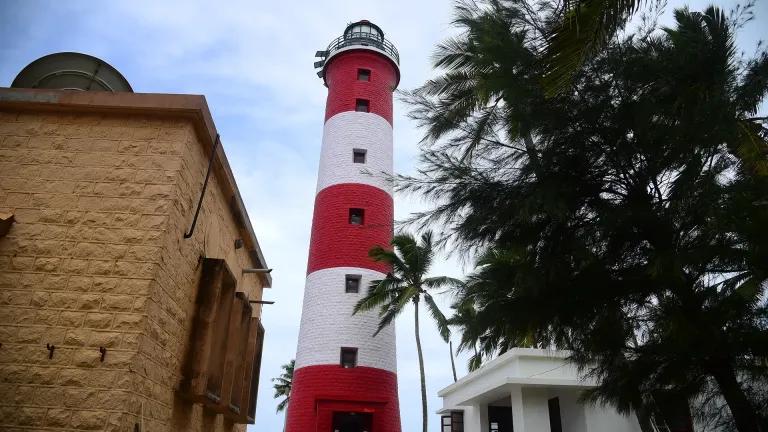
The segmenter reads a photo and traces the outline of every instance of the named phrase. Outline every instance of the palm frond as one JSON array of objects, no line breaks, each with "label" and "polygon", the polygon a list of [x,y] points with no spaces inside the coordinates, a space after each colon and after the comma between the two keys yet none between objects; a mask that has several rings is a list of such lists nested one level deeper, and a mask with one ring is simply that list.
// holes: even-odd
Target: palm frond
[{"label": "palm frond", "polygon": [[470,372],[474,371],[478,369],[482,366],[483,362],[483,356],[481,352],[475,352],[468,360],[468,362],[467,367]]},{"label": "palm frond", "polygon": [[756,175],[764,176],[768,176],[768,158],[765,157],[768,155],[768,141],[758,134],[762,128],[758,125],[741,119],[738,123],[738,130],[737,134],[738,140],[735,144],[734,152],[740,159],[748,171]]},{"label": "palm frond", "polygon": [[372,336],[376,336],[383,330],[392,324],[397,316],[401,313],[402,309],[394,307],[384,310],[380,316],[380,320],[376,330]]},{"label": "palm frond", "polygon": [[279,412],[277,413],[284,411],[288,405],[290,401],[290,397],[287,397],[279,403],[276,408],[276,412]]},{"label": "palm frond", "polygon": [[390,265],[395,273],[402,273],[408,269],[407,265],[395,251],[384,248],[380,246],[376,246],[369,250],[369,257],[378,262],[383,262]]},{"label": "palm frond", "polygon": [[402,290],[401,281],[393,277],[388,277],[381,280],[375,280],[371,281],[366,295],[355,304],[353,311],[353,315],[358,313],[372,310],[377,308],[384,307]]},{"label": "palm frond", "polygon": [[438,276],[436,277],[431,277],[427,278],[422,281],[424,288],[429,290],[432,289],[448,288],[449,289],[454,290],[458,289],[463,286],[464,282],[462,280],[446,276]]},{"label": "palm frond", "polygon": [[542,61],[545,65],[546,71],[542,79],[543,86],[548,96],[553,96],[563,91],[570,85],[572,77],[582,65],[586,58],[606,46],[610,39],[623,27],[642,4],[643,0],[566,0],[564,4],[562,18],[548,36],[544,50],[545,54]]},{"label": "palm frond", "polygon": [[741,82],[736,90],[736,98],[738,110],[748,115],[754,115],[758,110],[761,102],[763,101],[768,90],[768,54],[762,52],[757,58],[750,60],[746,66],[746,70]]},{"label": "palm frond", "polygon": [[424,297],[427,308],[436,324],[438,329],[439,333],[445,342],[448,342],[450,335],[450,330],[448,325],[448,321],[444,314],[440,310],[438,306],[431,295],[425,293]]}]

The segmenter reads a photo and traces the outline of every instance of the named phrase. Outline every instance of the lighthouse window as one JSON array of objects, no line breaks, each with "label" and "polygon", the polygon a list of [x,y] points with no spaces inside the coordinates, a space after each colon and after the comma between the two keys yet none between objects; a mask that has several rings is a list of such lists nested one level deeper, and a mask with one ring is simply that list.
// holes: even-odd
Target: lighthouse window
[{"label": "lighthouse window", "polygon": [[371,71],[367,69],[358,69],[358,78],[357,76],[358,81],[369,81],[370,77]]},{"label": "lighthouse window", "polygon": [[369,112],[369,100],[363,99],[357,99],[356,102],[356,106],[355,110],[358,112]]},{"label": "lighthouse window", "polygon": [[357,208],[351,208],[349,211],[349,223],[353,225],[363,225],[364,221],[364,210]]},{"label": "lighthouse window", "polygon": [[357,358],[358,350],[357,348],[343,347],[341,349],[340,361],[342,368],[351,368],[356,367],[357,363]]},{"label": "lighthouse window", "polygon": [[353,149],[353,163],[365,164],[366,162],[366,155],[367,151],[364,149]]},{"label": "lighthouse window", "polygon": [[359,293],[360,282],[361,280],[361,275],[346,275],[345,280],[345,293]]}]

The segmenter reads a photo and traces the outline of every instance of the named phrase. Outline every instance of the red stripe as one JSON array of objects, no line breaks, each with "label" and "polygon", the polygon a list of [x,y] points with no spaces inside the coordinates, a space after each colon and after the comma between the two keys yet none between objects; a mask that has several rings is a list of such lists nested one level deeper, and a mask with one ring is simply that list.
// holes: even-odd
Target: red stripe
[{"label": "red stripe", "polygon": [[[386,264],[373,261],[368,255],[369,249],[378,245],[386,247],[390,244],[393,228],[393,199],[389,194],[379,188],[362,184],[339,184],[322,189],[316,196],[311,235],[308,265],[308,274],[318,270],[337,267],[352,267],[365,268],[385,273],[390,269]],[[364,212],[364,225],[353,225],[349,223],[349,208],[362,208]]]},{"label": "red stripe", "polygon": [[332,416],[334,411],[368,413],[372,414],[373,419],[372,432],[401,432],[400,424],[396,374],[380,369],[363,367],[343,368],[337,365],[320,365],[304,367],[296,370],[294,374],[291,395],[286,422],[286,432],[323,432],[332,431]]},{"label": "red stripe", "polygon": [[[331,58],[330,64],[326,66],[325,81],[329,89],[327,98],[325,120],[340,112],[355,111],[356,99],[367,99],[370,103],[370,112],[381,116],[392,125],[393,105],[392,93],[397,84],[397,72],[395,66],[382,54],[377,54],[368,50],[352,50],[338,54]],[[357,81],[357,75],[360,68],[371,70],[370,81]]]}]

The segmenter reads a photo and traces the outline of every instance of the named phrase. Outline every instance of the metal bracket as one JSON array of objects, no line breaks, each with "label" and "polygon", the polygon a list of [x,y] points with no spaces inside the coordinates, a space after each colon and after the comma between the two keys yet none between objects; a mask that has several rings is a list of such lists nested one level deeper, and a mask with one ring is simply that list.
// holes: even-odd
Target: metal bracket
[{"label": "metal bracket", "polygon": [[249,303],[260,304],[268,304],[270,305],[275,303],[275,301],[257,300],[249,300]]},{"label": "metal bracket", "polygon": [[271,273],[273,269],[269,268],[266,269],[262,268],[246,268],[242,270],[243,275],[244,274],[251,274],[255,273],[260,274],[266,274]]},{"label": "metal bracket", "polygon": [[56,349],[55,345],[50,344],[46,344],[46,347],[49,352],[48,359],[52,359],[54,354],[55,349]]}]

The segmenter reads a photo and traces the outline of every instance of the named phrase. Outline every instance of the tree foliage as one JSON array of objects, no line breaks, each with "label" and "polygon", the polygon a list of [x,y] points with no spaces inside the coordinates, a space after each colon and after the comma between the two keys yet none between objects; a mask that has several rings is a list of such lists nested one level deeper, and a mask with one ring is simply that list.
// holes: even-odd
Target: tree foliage
[{"label": "tree foliage", "polygon": [[281,366],[283,371],[280,376],[276,378],[272,378],[275,399],[282,397],[283,398],[276,407],[277,412],[283,412],[289,403],[292,388],[292,384],[295,366],[295,360],[292,360],[288,363]]},{"label": "tree foliage", "polygon": [[713,387],[724,399],[739,431],[765,430],[766,399],[759,391],[768,371],[768,308],[766,304],[768,269],[768,131],[764,118],[755,117],[768,90],[768,57],[763,50],[748,58],[738,55],[733,36],[739,25],[715,6],[700,12],[677,9],[673,28],[651,28],[612,42],[574,72],[572,89],[550,98],[540,80],[546,69],[540,41],[551,27],[552,15],[521,0],[458,5],[456,24],[463,33],[438,46],[435,62],[439,75],[404,97],[414,106],[411,115],[425,130],[422,169],[417,176],[399,178],[399,190],[422,194],[435,202],[434,209],[414,216],[410,224],[442,227],[441,239],[477,258],[477,268],[460,290],[452,323],[463,331],[461,349],[477,350],[469,366],[516,346],[558,347],[573,350],[573,360],[602,383],[588,395],[626,412],[648,406],[660,390],[698,401]]}]

